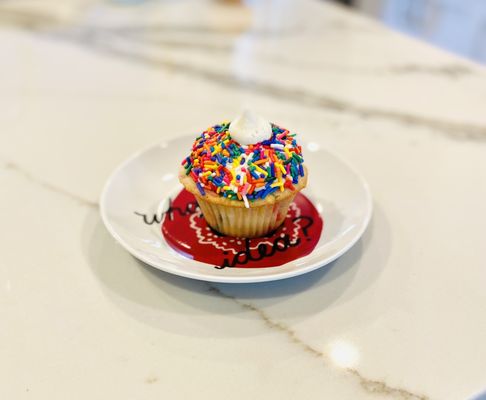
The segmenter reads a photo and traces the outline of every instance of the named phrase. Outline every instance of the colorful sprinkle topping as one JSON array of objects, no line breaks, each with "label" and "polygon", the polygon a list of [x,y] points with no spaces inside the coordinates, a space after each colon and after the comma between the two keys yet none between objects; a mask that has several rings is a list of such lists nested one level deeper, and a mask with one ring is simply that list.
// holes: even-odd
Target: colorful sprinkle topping
[{"label": "colorful sprinkle topping", "polygon": [[248,209],[251,202],[259,199],[263,199],[278,190],[282,191],[286,188],[295,190],[294,186],[304,174],[301,146],[297,145],[295,135],[284,129],[272,124],[272,137],[257,144],[241,145],[231,139],[228,122],[211,127],[205,131],[196,139],[190,155],[181,162],[187,174],[192,177],[201,195],[205,195],[206,189],[229,199],[243,201]]}]

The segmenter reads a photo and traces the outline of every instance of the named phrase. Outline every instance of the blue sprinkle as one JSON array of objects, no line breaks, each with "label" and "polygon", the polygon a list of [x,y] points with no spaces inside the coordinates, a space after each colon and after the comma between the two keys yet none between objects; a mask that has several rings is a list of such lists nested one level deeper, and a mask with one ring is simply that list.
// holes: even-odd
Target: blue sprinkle
[{"label": "blue sprinkle", "polygon": [[240,165],[243,165],[245,162],[245,160],[242,156],[240,163]]},{"label": "blue sprinkle", "polygon": [[205,193],[205,192],[203,188],[198,181],[196,184],[198,189],[202,196],[203,195],[204,197]]},{"label": "blue sprinkle", "polygon": [[276,187],[272,187],[274,188],[270,188],[270,190],[268,194],[270,194],[278,190],[280,188]]},{"label": "blue sprinkle", "polygon": [[273,188],[269,186],[264,190],[262,190],[263,194],[262,193],[261,198],[264,198],[275,191],[278,190],[278,187],[275,187]]},{"label": "blue sprinkle", "polygon": [[299,164],[299,172],[301,177],[305,176],[304,175],[304,170],[302,164]]},{"label": "blue sprinkle", "polygon": [[260,174],[260,178],[265,178],[265,175],[264,174]]},{"label": "blue sprinkle", "polygon": [[242,177],[238,174],[236,176],[237,181],[238,180]]}]

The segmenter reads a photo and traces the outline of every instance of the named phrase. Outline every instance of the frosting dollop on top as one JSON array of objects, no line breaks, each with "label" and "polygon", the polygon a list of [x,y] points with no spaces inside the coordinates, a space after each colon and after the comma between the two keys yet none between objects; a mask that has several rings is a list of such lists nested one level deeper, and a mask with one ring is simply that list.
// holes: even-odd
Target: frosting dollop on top
[{"label": "frosting dollop on top", "polygon": [[229,132],[233,140],[242,145],[256,144],[270,138],[272,134],[272,128],[270,123],[260,116],[249,110],[245,110],[243,113],[230,123],[229,128]]},{"label": "frosting dollop on top", "polygon": [[265,198],[277,191],[296,190],[294,186],[305,176],[301,146],[296,143],[295,134],[274,124],[270,124],[270,132],[266,139],[258,142],[246,145],[236,141],[230,129],[230,123],[225,122],[209,128],[197,137],[193,145],[190,155],[181,162],[186,174],[192,178],[202,196],[208,191],[231,200],[243,201],[246,207],[250,207],[251,202]]}]

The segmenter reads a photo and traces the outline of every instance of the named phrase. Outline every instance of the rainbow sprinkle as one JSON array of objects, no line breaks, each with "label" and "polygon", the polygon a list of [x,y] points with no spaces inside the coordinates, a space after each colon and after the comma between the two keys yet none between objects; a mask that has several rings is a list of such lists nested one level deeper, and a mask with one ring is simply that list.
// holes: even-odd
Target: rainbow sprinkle
[{"label": "rainbow sprinkle", "polygon": [[272,137],[259,143],[246,146],[240,145],[232,139],[229,130],[229,122],[210,127],[195,140],[190,156],[186,157],[182,162],[186,175],[190,175],[196,184],[200,193],[204,196],[207,191],[211,191],[223,197],[244,202],[245,207],[249,208],[252,201],[265,198],[278,190],[283,191],[287,188],[291,190],[295,190],[294,186],[304,174],[303,161],[301,146],[297,145],[295,135],[284,129],[272,124]]}]

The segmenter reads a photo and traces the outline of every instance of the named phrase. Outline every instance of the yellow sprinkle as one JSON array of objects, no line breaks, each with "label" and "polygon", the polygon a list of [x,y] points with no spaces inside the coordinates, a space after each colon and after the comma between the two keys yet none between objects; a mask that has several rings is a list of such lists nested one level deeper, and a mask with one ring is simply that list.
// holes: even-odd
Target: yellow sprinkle
[{"label": "yellow sprinkle", "polygon": [[281,170],[283,174],[286,174],[286,170],[285,169],[281,163],[278,163],[277,165],[280,170]]},{"label": "yellow sprinkle", "polygon": [[266,176],[268,176],[268,173],[257,165],[254,165],[256,170],[265,175]]}]

